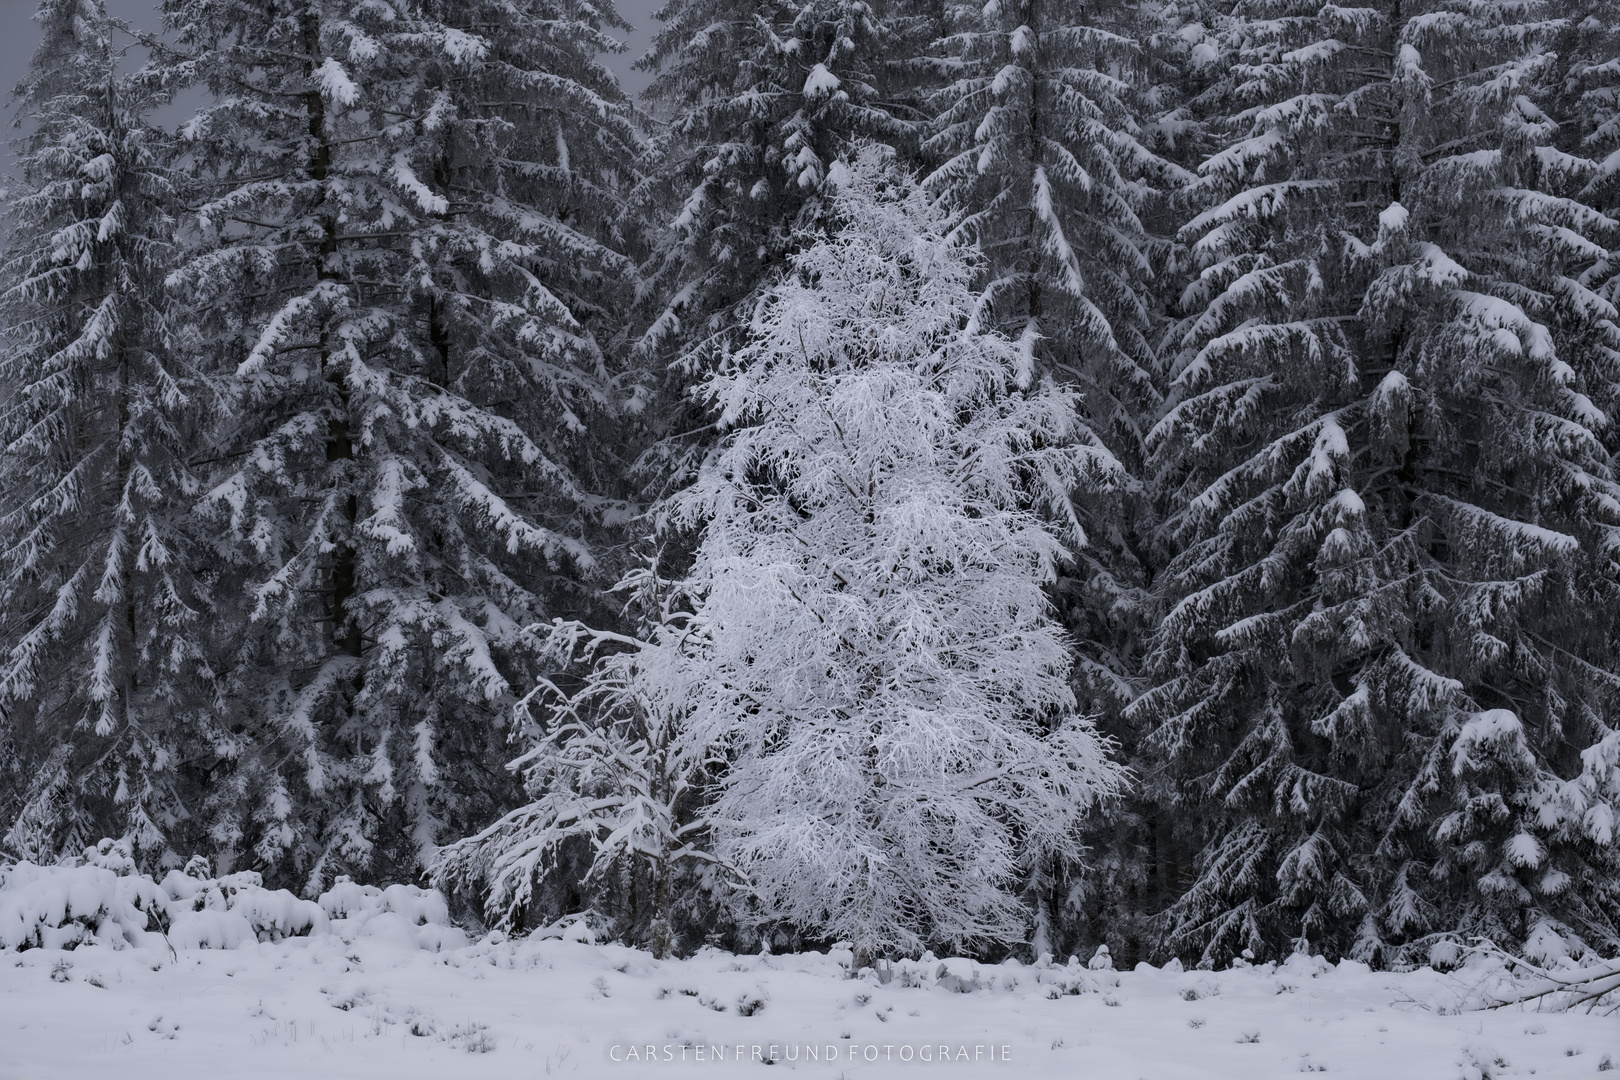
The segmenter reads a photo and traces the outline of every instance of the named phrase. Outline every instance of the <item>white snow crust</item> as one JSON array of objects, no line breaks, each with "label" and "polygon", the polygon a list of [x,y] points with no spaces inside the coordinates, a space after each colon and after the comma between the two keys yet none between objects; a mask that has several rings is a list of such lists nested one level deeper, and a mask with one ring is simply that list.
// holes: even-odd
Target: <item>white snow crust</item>
[{"label": "white snow crust", "polygon": [[[89,866],[13,871],[0,888],[6,911],[54,915],[86,930],[79,946],[0,950],[0,1078],[116,1075],[124,1080],[187,1076],[365,1078],[756,1076],[766,1056],[795,1075],[845,1079],[913,1075],[1172,1080],[1191,1078],[1262,1080],[1313,1072],[1376,1078],[1593,1078],[1620,1064],[1620,1023],[1598,1014],[1469,1010],[1499,968],[1383,973],[1308,956],[1215,972],[1148,967],[1117,973],[1108,954],[1029,965],[929,957],[850,975],[851,951],[746,957],[708,949],[689,959],[657,961],[645,952],[595,941],[584,921],[571,920],[517,941],[495,934],[471,944],[445,924],[442,897],[409,887],[338,886],[312,904],[238,880],[233,902],[192,912],[224,927],[233,917],[254,929],[168,936],[138,927],[142,903],[182,904],[227,887],[176,873],[162,883]],[[71,921],[102,909],[102,923]]]}]

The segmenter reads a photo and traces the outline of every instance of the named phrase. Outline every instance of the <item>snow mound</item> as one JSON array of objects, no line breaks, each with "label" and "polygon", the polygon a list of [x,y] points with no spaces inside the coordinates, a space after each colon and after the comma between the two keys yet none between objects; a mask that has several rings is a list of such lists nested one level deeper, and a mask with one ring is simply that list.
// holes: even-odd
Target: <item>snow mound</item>
[{"label": "snow mound", "polygon": [[438,951],[466,946],[466,934],[450,925],[446,900],[437,891],[396,884],[382,889],[341,878],[314,902],[283,889],[264,889],[261,876],[251,870],[210,878],[204,861],[195,859],[182,870],[171,870],[159,881],[138,872],[125,846],[105,839],[72,863],[46,867],[24,862],[0,870],[0,949],[72,949],[97,943],[112,948],[232,949],[296,937],[335,935],[349,942],[361,937],[380,938],[408,948]]},{"label": "snow mound", "polygon": [[0,948],[21,949],[36,947],[68,950],[84,944],[103,944],[116,948],[143,944],[150,912],[168,900],[148,878],[126,878],[100,866],[42,867],[25,862],[5,872],[0,885]]}]

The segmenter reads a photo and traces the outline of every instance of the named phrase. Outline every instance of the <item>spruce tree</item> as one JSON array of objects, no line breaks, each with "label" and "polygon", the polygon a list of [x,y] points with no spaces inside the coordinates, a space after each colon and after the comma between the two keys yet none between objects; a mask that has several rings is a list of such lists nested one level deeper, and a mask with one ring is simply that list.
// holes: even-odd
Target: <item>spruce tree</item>
[{"label": "spruce tree", "polygon": [[1583,282],[1617,223],[1576,199],[1593,163],[1556,147],[1557,126],[1540,108],[1554,90],[1548,39],[1562,28],[1536,4],[1385,3],[1356,9],[1262,0],[1240,5],[1219,29],[1223,71],[1202,102],[1229,123],[1230,140],[1200,168],[1208,208],[1184,229],[1199,271],[1186,288],[1167,411],[1148,439],[1167,511],[1162,541],[1176,555],[1162,579],[1168,610],[1149,661],[1156,686],[1132,706],[1158,762],[1176,779],[1174,812],[1197,817],[1205,842],[1194,882],[1162,919],[1163,950],[1215,964],[1247,949],[1264,956],[1301,946],[1381,962],[1423,957],[1436,940],[1482,935],[1515,948],[1543,926],[1613,949],[1617,930],[1601,749],[1615,738],[1616,485],[1605,438],[1616,402],[1614,306]]},{"label": "spruce tree", "polygon": [[[933,47],[943,80],[930,97],[937,111],[925,149],[938,164],[925,183],[964,214],[960,227],[983,251],[995,324],[1029,351],[1036,367],[1075,388],[1086,440],[1111,454],[1118,464],[1075,498],[1087,540],[1057,585],[1055,597],[1078,650],[1076,681],[1084,709],[1124,736],[1121,711],[1140,691],[1140,656],[1156,610],[1150,588],[1152,508],[1143,479],[1143,435],[1158,408],[1156,339],[1163,327],[1157,280],[1171,249],[1165,227],[1170,194],[1188,175],[1159,153],[1174,148],[1156,122],[1172,103],[1155,83],[1152,47],[1156,13],[1128,3],[1086,4],[1064,0],[948,5],[949,33]],[[1043,952],[1066,929],[1107,936],[1115,949],[1130,956],[1135,929],[1127,894],[1140,893],[1139,860],[1111,820],[1096,841],[1100,863],[1067,881],[1053,869],[1039,869],[1029,884],[1061,926],[1042,928]],[[1087,913],[1084,931],[1076,923],[1071,901]]]},{"label": "spruce tree", "polygon": [[1137,35],[1151,24],[1128,5],[1095,6],[1035,0],[951,9],[956,31],[939,44],[954,78],[934,94],[939,110],[928,149],[944,159],[927,184],[965,211],[962,227],[978,243],[990,266],[990,293],[999,322],[1037,356],[1044,368],[1072,380],[1087,392],[1085,407],[1100,435],[1111,444],[1138,444],[1143,407],[1154,405],[1153,242],[1142,219],[1159,184],[1176,181],[1184,174],[1151,149],[1148,55]]},{"label": "spruce tree", "polygon": [[208,709],[208,591],[197,578],[198,554],[186,515],[198,487],[189,460],[197,415],[208,399],[186,359],[170,351],[161,284],[174,228],[163,138],[145,119],[153,99],[119,68],[119,51],[102,0],[47,0],[35,15],[45,34],[15,95],[21,116],[32,128],[20,145],[20,182],[8,201],[9,241],[0,281],[5,347],[0,363],[0,772],[0,825],[7,850],[41,863],[79,852],[103,835],[122,836],[150,863],[184,852],[198,776],[228,739]]},{"label": "spruce tree", "polygon": [[285,0],[249,8],[219,0],[172,0],[165,8],[168,38],[152,44],[169,76],[206,85],[213,99],[181,128],[191,166],[187,261],[169,279],[185,317],[182,341],[232,406],[215,429],[214,471],[203,503],[219,531],[215,553],[240,602],[219,620],[226,708],[240,734],[240,750],[213,784],[212,828],[221,849],[316,891],[339,872],[397,878],[415,875],[442,840],[471,831],[513,798],[499,767],[515,686],[533,681],[537,653],[520,629],[559,604],[572,608],[595,563],[586,536],[592,499],[575,468],[587,417],[609,394],[597,333],[619,259],[604,247],[613,204],[592,187],[632,145],[624,103],[593,56],[612,9],[543,4],[448,6]]},{"label": "spruce tree", "polygon": [[[1620,216],[1620,28],[1613,17],[1612,6],[1601,0],[1572,0],[1563,13],[1568,28],[1560,39],[1564,96],[1558,101],[1561,144],[1574,153],[1591,158],[1596,165],[1579,196],[1588,205],[1612,217]],[[1598,260],[1582,274],[1581,281],[1611,303],[1620,305],[1620,257],[1613,253],[1620,248],[1620,240],[1609,240],[1610,254]],[[1611,433],[1610,448],[1616,445]]]},{"label": "spruce tree", "polygon": [[[622,524],[634,511],[620,496],[636,447],[634,419],[645,398],[639,372],[622,359],[634,278],[631,254],[643,250],[643,230],[627,203],[645,146],[624,95],[598,55],[623,48],[608,33],[627,27],[611,6],[565,2],[471,3],[458,1],[416,7],[423,31],[462,45],[433,54],[422,75],[424,97],[445,114],[443,124],[424,126],[421,176],[448,208],[422,221],[412,245],[418,334],[426,334],[428,379],[501,419],[511,421],[540,456],[501,453],[493,474],[510,506],[529,520],[567,532],[590,552],[580,561],[521,552],[503,569],[490,569],[465,592],[475,611],[490,596],[513,618],[520,612],[609,615],[598,594],[619,567],[591,568],[622,541]],[[466,708],[466,690],[451,682],[438,692],[435,736],[446,744],[445,760],[464,763],[460,775],[443,777],[446,789],[475,796],[464,802],[421,791],[448,838],[471,822],[487,821],[511,805],[515,792],[487,779],[491,739],[507,735],[485,705]],[[458,451],[484,482],[496,447]],[[413,650],[419,665],[439,647],[421,636]],[[533,593],[516,604],[508,574]],[[508,650],[518,641],[509,626],[498,632]],[[520,670],[526,680],[535,676],[532,656]]]}]

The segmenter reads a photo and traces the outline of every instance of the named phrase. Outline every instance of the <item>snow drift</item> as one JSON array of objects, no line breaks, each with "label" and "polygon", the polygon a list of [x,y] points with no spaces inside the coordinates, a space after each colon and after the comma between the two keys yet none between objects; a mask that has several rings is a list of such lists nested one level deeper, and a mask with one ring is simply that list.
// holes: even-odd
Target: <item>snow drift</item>
[{"label": "snow drift", "polygon": [[112,948],[225,949],[295,937],[335,934],[347,941],[365,937],[385,939],[400,946],[437,951],[467,945],[466,934],[449,924],[447,903],[440,892],[399,884],[381,888],[341,878],[315,900],[302,899],[283,889],[264,889],[260,875],[249,870],[210,878],[204,860],[197,859],[157,880],[138,871],[124,846],[105,839],[69,865],[45,866],[24,862],[0,870],[0,948],[23,950],[31,948],[70,949],[98,943]]}]

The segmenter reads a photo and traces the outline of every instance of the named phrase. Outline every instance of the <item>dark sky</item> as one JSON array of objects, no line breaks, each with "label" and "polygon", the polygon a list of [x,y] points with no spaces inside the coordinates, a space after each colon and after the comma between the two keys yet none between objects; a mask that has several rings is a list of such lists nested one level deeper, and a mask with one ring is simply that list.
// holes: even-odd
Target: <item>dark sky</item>
[{"label": "dark sky", "polygon": [[[31,20],[37,5],[36,0],[0,0],[0,95],[9,100],[10,90],[22,75],[38,40],[38,29]],[[632,49],[628,53],[606,58],[628,91],[635,93],[646,83],[646,75],[630,70],[630,63],[649,47],[655,24],[652,14],[663,0],[618,0],[618,9],[637,29],[627,40]],[[109,12],[115,17],[139,24],[156,25],[156,0],[107,0]],[[0,177],[9,172],[11,157],[8,142],[17,133],[11,127],[13,113],[9,106],[4,111],[5,122],[0,143]]]}]

